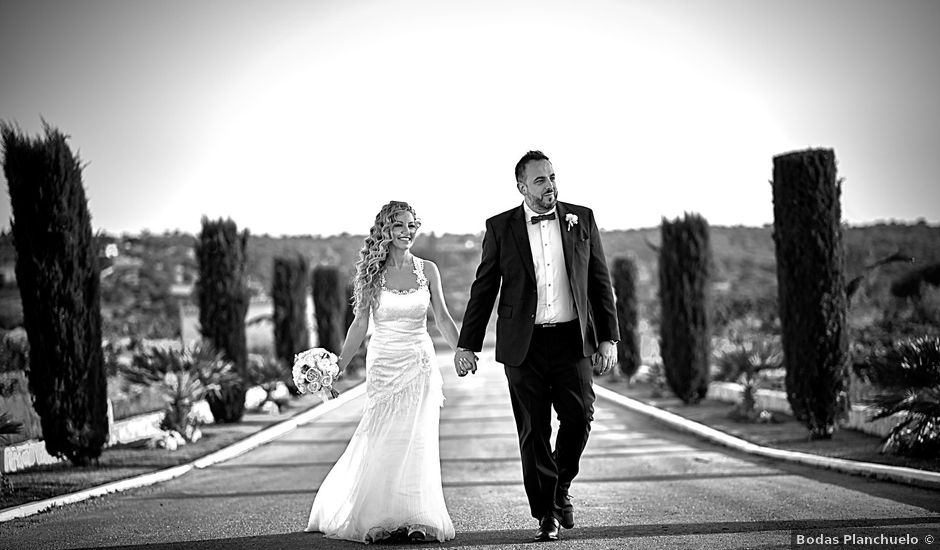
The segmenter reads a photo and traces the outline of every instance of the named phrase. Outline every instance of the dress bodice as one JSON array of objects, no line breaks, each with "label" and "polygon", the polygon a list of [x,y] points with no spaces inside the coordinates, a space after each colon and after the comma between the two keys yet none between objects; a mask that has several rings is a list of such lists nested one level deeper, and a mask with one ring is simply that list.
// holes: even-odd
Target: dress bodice
[{"label": "dress bodice", "polygon": [[413,256],[413,269],[417,282],[417,287],[405,290],[389,289],[386,284],[384,271],[380,277],[381,293],[378,305],[373,311],[374,331],[373,338],[399,337],[411,334],[418,335],[427,332],[427,311],[430,301],[430,293],[428,287],[428,281],[424,273],[424,262],[418,258]]},{"label": "dress bodice", "polygon": [[367,355],[367,392],[373,403],[409,395],[415,396],[416,381],[430,377],[434,379],[435,394],[442,396],[440,374],[433,364],[435,352],[427,327],[427,312],[430,301],[430,294],[422,260],[414,257],[414,272],[417,282],[417,287],[403,290],[389,289],[385,283],[384,273],[381,279],[381,294],[378,304],[372,310],[373,331],[369,343]]}]

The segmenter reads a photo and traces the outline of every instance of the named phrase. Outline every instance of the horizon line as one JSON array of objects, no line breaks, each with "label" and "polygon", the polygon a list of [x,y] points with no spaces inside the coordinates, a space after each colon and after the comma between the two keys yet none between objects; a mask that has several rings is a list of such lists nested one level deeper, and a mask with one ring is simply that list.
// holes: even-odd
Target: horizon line
[{"label": "horizon line", "polygon": [[[95,238],[106,237],[139,237],[145,235],[163,236],[181,234],[195,237],[199,231],[186,231],[179,228],[166,228],[158,232],[145,227],[135,232],[129,231],[114,232],[103,229],[93,229]],[[843,227],[852,228],[866,228],[882,226],[923,226],[940,228],[940,220],[930,221],[923,217],[912,220],[882,219],[858,223],[854,222],[842,222]],[[365,236],[367,232],[355,233],[344,231],[327,235],[314,233],[280,234],[275,234],[268,232],[254,232],[248,229],[249,237],[284,238],[315,238],[322,239],[342,237],[358,237]],[[708,224],[708,228],[731,229],[768,229],[773,227],[772,221],[759,225],[737,224]],[[599,228],[600,232],[604,233],[660,230],[661,225],[634,228]],[[469,232],[455,232],[451,231],[439,232],[431,230],[424,234],[432,234],[436,237],[453,236],[475,236],[482,235],[485,231]],[[12,233],[12,227],[8,226],[0,229],[0,237],[9,237]]]}]

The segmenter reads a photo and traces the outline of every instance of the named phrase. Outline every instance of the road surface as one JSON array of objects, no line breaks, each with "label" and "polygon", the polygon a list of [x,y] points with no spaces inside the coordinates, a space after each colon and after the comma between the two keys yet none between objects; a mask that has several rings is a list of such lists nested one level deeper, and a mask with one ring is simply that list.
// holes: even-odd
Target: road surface
[{"label": "road surface", "polygon": [[[755,458],[682,435],[610,402],[598,400],[591,437],[583,459],[581,473],[572,487],[577,526],[561,532],[562,542],[548,544],[560,548],[790,548],[791,533],[839,535],[846,533],[902,535],[906,533],[940,535],[940,493]],[[71,505],[31,517],[0,524],[0,547],[14,549],[98,548],[103,547],[197,549],[250,548],[255,549],[360,548],[358,544],[302,532],[316,488],[342,452],[357,423],[363,403],[363,397],[245,455],[162,484]],[[447,354],[439,355],[447,399],[441,419],[441,453],[445,496],[458,536],[442,546],[450,548],[530,548],[537,524],[528,514],[507,387],[502,370],[488,350],[476,375],[457,379]]]}]

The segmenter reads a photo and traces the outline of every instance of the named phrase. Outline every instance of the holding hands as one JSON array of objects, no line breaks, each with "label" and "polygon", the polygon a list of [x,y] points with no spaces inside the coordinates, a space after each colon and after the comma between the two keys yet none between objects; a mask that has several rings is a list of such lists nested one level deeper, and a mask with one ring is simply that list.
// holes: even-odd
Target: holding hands
[{"label": "holding hands", "polygon": [[[597,351],[592,358],[592,363],[597,369],[598,374],[606,374],[617,362],[617,350],[616,343],[611,341],[605,341],[600,343]],[[469,373],[475,374],[477,370],[477,366],[478,356],[471,350],[464,348],[457,348],[454,358],[454,362],[455,370],[458,376],[462,377]]]},{"label": "holding hands", "polygon": [[475,373],[477,369],[477,362],[478,358],[475,353],[471,350],[463,348],[457,348],[455,353],[454,362],[456,373],[461,377],[465,376],[468,373]]},{"label": "holding hands", "polygon": [[616,343],[612,341],[604,341],[599,344],[597,352],[593,354],[592,363],[597,369],[598,374],[606,374],[613,366],[617,361],[617,350]]}]

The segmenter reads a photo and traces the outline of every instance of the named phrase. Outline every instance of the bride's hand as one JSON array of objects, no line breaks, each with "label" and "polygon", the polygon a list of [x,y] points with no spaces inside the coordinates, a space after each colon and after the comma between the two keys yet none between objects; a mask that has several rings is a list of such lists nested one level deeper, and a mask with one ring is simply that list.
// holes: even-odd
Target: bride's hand
[{"label": "bride's hand", "polygon": [[474,352],[468,349],[458,348],[455,353],[454,360],[455,369],[458,376],[462,377],[468,373],[475,373],[477,369],[477,357]]}]

